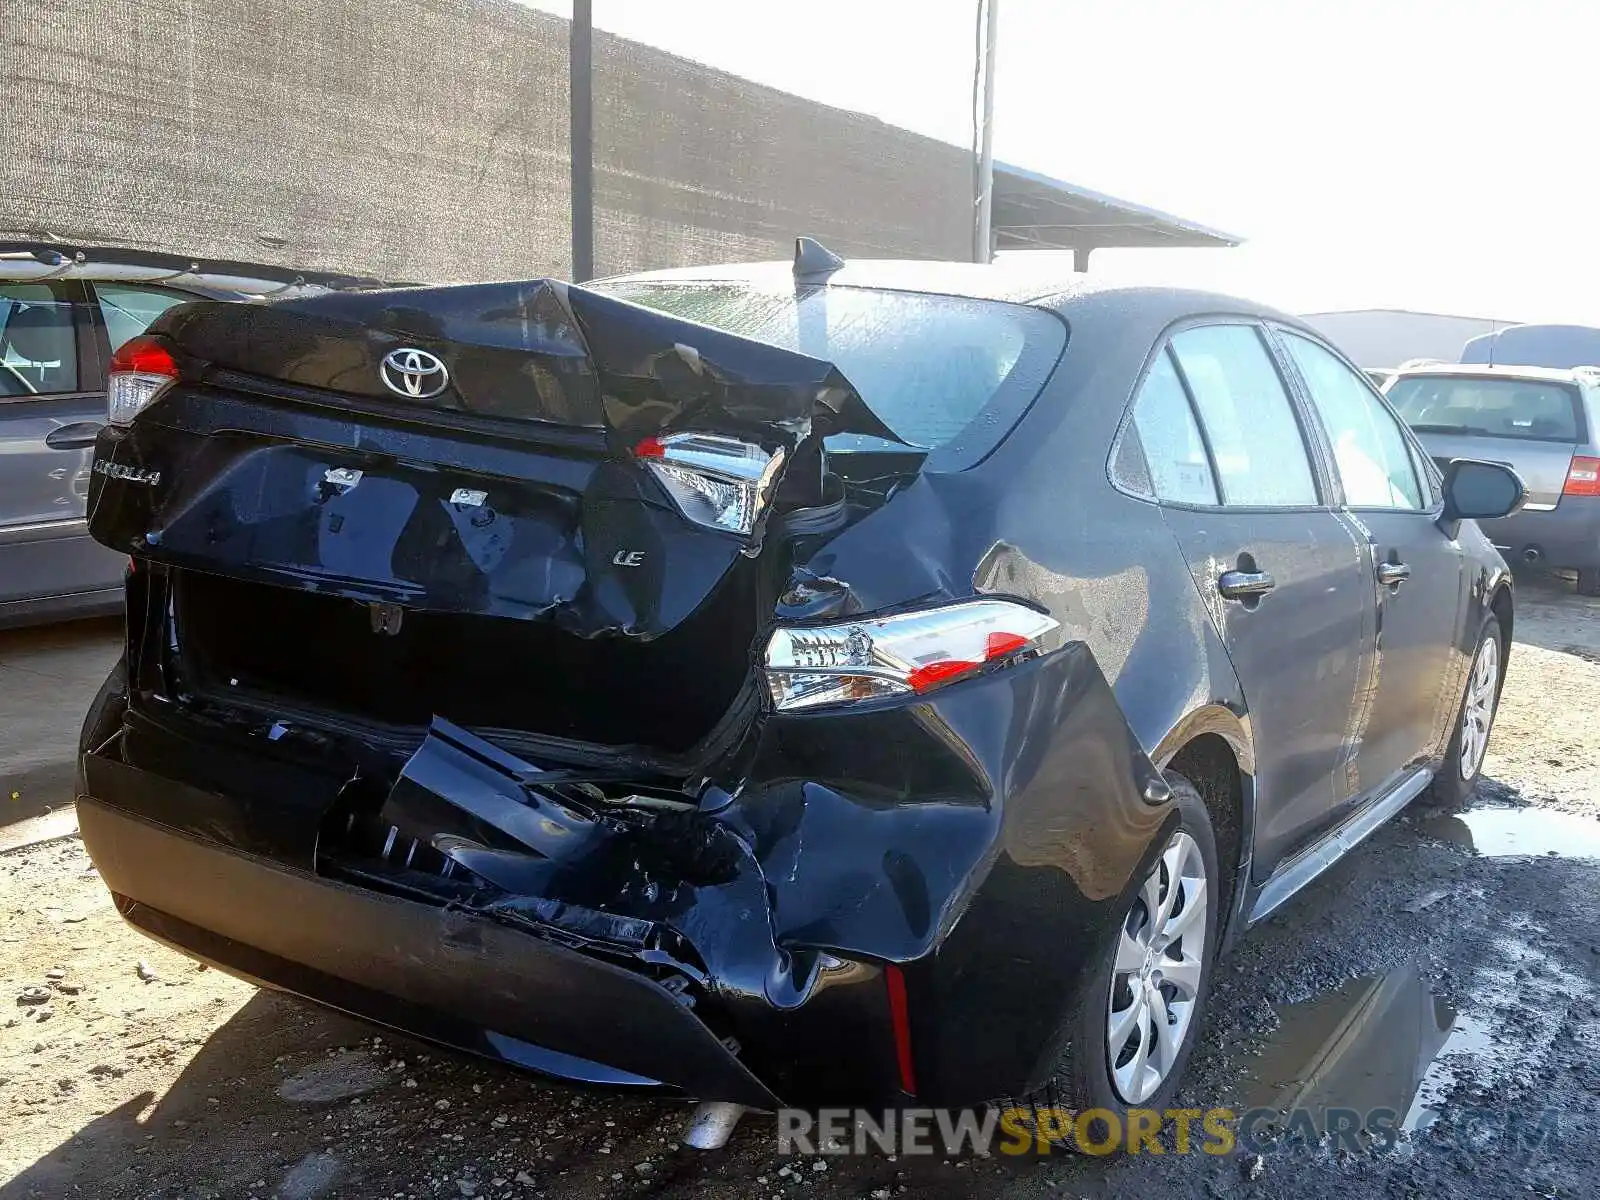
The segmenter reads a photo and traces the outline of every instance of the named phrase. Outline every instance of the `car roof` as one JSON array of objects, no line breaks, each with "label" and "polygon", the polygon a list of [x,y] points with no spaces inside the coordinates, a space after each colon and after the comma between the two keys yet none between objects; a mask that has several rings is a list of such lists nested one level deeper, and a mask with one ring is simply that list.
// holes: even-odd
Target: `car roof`
[{"label": "car roof", "polygon": [[[1137,306],[1140,317],[1175,320],[1191,314],[1218,313],[1255,316],[1279,321],[1314,334],[1301,320],[1255,302],[1216,293],[1188,289],[1124,283],[1074,272],[1066,255],[1020,252],[987,264],[929,260],[849,260],[825,277],[829,285],[907,291],[1027,304],[1052,309],[1070,317],[1076,308],[1115,306]],[[794,285],[793,263],[786,261],[762,261],[658,270],[612,277],[598,282],[739,282],[770,290]]]},{"label": "car roof", "polygon": [[319,294],[326,291],[380,286],[384,281],[279,265],[208,259],[129,247],[0,239],[0,283],[24,283],[57,280],[80,280],[92,283],[147,284],[214,299],[247,299]]},{"label": "car roof", "polygon": [[1600,367],[1560,368],[1510,364],[1483,365],[1479,364],[1439,363],[1396,371],[1397,379],[1413,377],[1448,377],[1502,379],[1532,382],[1579,383],[1592,386],[1600,383]]}]

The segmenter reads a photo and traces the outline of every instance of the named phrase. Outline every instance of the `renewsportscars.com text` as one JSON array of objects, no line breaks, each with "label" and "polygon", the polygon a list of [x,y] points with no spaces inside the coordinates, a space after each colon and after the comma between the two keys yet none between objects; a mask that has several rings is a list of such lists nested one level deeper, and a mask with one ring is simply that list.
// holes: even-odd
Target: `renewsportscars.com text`
[{"label": "renewsportscars.com text", "polygon": [[[1297,1108],[1287,1113],[1272,1108],[1252,1108],[1240,1113],[1232,1108],[1132,1109],[1124,1116],[1102,1108],[1077,1112],[1063,1108],[1010,1107],[983,1110],[907,1109],[875,1112],[855,1109],[778,1109],[778,1154],[1009,1155],[1049,1154],[1054,1150],[1074,1150],[1088,1155],[1133,1154],[1204,1154],[1224,1157],[1237,1150],[1263,1154],[1284,1142],[1330,1146],[1357,1154],[1390,1152],[1400,1143],[1405,1115],[1395,1109]],[[1481,1149],[1489,1137],[1506,1151],[1531,1154],[1549,1144],[1558,1132],[1558,1113],[1547,1109],[1525,1113],[1513,1110],[1461,1110],[1449,1124],[1428,1130],[1432,1141],[1453,1140]]]}]

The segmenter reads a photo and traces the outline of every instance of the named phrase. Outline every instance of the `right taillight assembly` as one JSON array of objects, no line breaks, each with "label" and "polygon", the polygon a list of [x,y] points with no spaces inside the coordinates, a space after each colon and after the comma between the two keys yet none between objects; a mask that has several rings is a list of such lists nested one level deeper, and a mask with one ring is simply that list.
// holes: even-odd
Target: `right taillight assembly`
[{"label": "right taillight assembly", "polygon": [[134,337],[118,348],[112,357],[108,375],[108,423],[115,426],[125,426],[179,379],[178,367],[168,343],[160,337],[146,334]]},{"label": "right taillight assembly", "polygon": [[634,457],[646,465],[683,515],[692,522],[708,528],[749,537],[769,503],[785,457],[781,450],[772,452],[729,436],[697,433],[678,433],[644,439],[633,450]]},{"label": "right taillight assembly", "polygon": [[1575,455],[1572,459],[1563,490],[1563,496],[1600,496],[1600,458]]},{"label": "right taillight assembly", "polygon": [[774,631],[768,643],[764,665],[769,690],[777,710],[790,711],[890,697],[921,694],[1032,657],[1060,645],[1061,624],[1050,616],[1024,604],[998,599],[979,599],[936,608],[821,626],[783,626]]}]

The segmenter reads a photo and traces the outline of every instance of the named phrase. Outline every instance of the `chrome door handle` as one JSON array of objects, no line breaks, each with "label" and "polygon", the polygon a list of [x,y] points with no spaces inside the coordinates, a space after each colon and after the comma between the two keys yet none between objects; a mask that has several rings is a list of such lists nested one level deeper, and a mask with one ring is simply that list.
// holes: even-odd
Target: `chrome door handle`
[{"label": "chrome door handle", "polygon": [[1405,563],[1381,563],[1377,569],[1377,579],[1381,585],[1397,587],[1411,576],[1411,568]]},{"label": "chrome door handle", "polygon": [[95,446],[97,435],[103,427],[102,423],[93,421],[80,421],[61,426],[51,430],[45,437],[45,444],[47,448],[55,450],[78,450]]},{"label": "chrome door handle", "polygon": [[1261,596],[1272,590],[1276,586],[1275,581],[1271,574],[1264,572],[1251,572],[1235,570],[1223,573],[1218,579],[1219,592],[1225,597],[1231,599],[1244,599]]}]

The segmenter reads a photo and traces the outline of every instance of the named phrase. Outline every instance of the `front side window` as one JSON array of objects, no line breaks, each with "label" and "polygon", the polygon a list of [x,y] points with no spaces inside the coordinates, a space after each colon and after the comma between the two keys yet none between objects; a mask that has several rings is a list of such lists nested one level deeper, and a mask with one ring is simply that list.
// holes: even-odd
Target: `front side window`
[{"label": "front side window", "polygon": [[47,283],[0,283],[0,398],[75,392],[79,389],[74,307],[59,290]]},{"label": "front side window", "polygon": [[1190,391],[1211,448],[1223,505],[1250,507],[1315,506],[1318,502],[1315,479],[1301,431],[1288,395],[1256,328],[1242,323],[1191,328],[1172,337],[1171,348]]},{"label": "front side window", "polygon": [[1188,399],[1167,350],[1156,358],[1135,402],[1132,420],[1144,453],[1155,498],[1162,501],[1199,505],[1218,505],[1218,493],[1201,435]]},{"label": "front side window", "polygon": [[1407,440],[1396,421],[1362,378],[1324,347],[1285,330],[1283,338],[1304,380],[1315,409],[1331,444],[1348,506],[1358,508],[1421,509],[1424,505]]},{"label": "front side window", "polygon": [[105,322],[110,346],[113,352],[128,340],[144,332],[153,321],[169,308],[195,298],[161,288],[132,284],[98,282],[93,285]]}]

